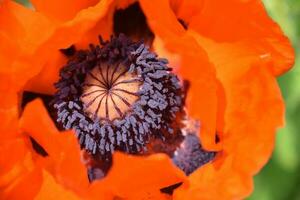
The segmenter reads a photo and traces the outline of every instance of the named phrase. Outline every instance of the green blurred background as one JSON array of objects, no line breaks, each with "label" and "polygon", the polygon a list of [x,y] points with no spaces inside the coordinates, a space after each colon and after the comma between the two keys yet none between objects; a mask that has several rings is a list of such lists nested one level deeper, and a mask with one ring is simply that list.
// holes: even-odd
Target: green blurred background
[{"label": "green blurred background", "polygon": [[[294,46],[297,55],[295,67],[278,80],[286,103],[286,124],[285,128],[282,128],[277,135],[276,146],[272,158],[260,173],[255,178],[255,189],[253,194],[247,200],[300,200],[300,135],[298,129],[300,130],[300,0],[263,0],[267,10],[272,18],[279,24],[285,33],[291,40]],[[16,0],[28,6],[28,0]]]}]

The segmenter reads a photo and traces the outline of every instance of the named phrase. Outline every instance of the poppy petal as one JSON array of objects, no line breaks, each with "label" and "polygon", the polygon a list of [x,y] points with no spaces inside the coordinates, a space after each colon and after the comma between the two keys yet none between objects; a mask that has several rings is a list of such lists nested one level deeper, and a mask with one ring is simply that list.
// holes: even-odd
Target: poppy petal
[{"label": "poppy petal", "polygon": [[[225,199],[231,199],[233,198],[240,199],[244,198],[250,194],[253,188],[253,177],[269,159],[274,145],[275,132],[277,127],[282,124],[283,109],[283,105],[279,90],[275,80],[266,69],[258,65],[231,83],[230,87],[227,85],[228,110],[226,110],[226,131],[223,139],[224,149],[219,154],[213,163],[201,168],[189,177],[191,183],[191,187],[185,191],[179,189],[176,194],[177,199],[197,199],[202,191],[206,191],[211,196],[201,196],[201,199],[216,199],[221,197]],[[237,107],[235,102],[240,102]],[[257,113],[262,113],[258,116],[257,117]],[[263,113],[259,112],[264,109]]]},{"label": "poppy petal", "polygon": [[[248,1],[236,0],[223,1],[215,0],[205,0],[198,4],[198,12],[192,16],[188,16],[179,12],[179,17],[185,17],[189,25],[189,29],[191,29],[203,36],[220,43],[244,44],[249,49],[258,57],[263,57],[272,61],[272,65],[268,66],[270,71],[274,74],[277,75],[281,74],[289,69],[293,65],[294,59],[294,52],[288,39],[282,32],[279,27],[268,15],[261,1],[252,0]],[[187,11],[191,8],[188,3],[182,3],[180,10]],[[217,16],[223,16],[217,18],[215,12],[219,14]]]},{"label": "poppy petal", "polygon": [[[0,10],[1,8],[1,17],[0,30],[6,31],[7,36],[14,40],[22,50],[22,52],[26,55],[33,53],[40,44],[48,38],[56,24],[49,21],[46,17],[41,14],[12,1],[4,1],[1,5]],[[2,10],[4,11],[2,15]]]},{"label": "poppy petal", "polygon": [[[0,4],[0,41],[9,47],[7,54],[0,46],[0,58],[8,56],[0,61],[9,67],[0,67],[0,76],[6,84],[17,82],[10,87],[6,85],[0,86],[0,91],[8,95],[0,98],[0,117],[4,122],[1,138],[5,138],[8,146],[1,147],[0,167],[0,184],[1,190],[12,199],[20,198],[21,191],[33,176],[35,184],[32,190],[26,192],[25,197],[38,193],[37,199],[80,199],[76,195],[107,199],[169,199],[170,197],[160,193],[159,189],[183,181],[182,186],[175,190],[174,199],[241,199],[249,195],[253,188],[253,177],[267,161],[274,146],[274,134],[277,127],[283,124],[284,105],[275,77],[290,68],[294,59],[293,51],[287,39],[278,27],[267,15],[260,1],[252,0],[247,1],[231,0],[225,2],[216,0],[188,1],[175,0],[170,2],[166,0],[139,1],[152,30],[155,34],[154,47],[160,55],[165,55],[174,65],[174,69],[184,80],[188,80],[191,84],[186,102],[189,116],[201,122],[201,141],[205,149],[218,150],[215,159],[194,172],[187,178],[182,171],[175,167],[166,155],[159,154],[146,157],[138,157],[115,152],[112,168],[104,179],[94,182],[89,189],[85,168],[79,159],[80,151],[76,139],[71,131],[60,135],[40,100],[31,101],[26,107],[17,126],[19,92],[28,79],[31,79],[25,89],[50,94],[54,92],[53,83],[57,80],[60,67],[67,60],[58,51],[74,44],[80,48],[84,48],[91,42],[97,41],[97,34],[103,34],[106,38],[112,31],[112,18],[114,9],[119,6],[125,8],[130,1],[114,2],[110,0],[105,0],[98,2],[76,1],[66,9],[66,13],[59,13],[55,3],[33,0],[39,13],[23,7],[11,1],[4,0]],[[44,169],[42,173],[28,144],[28,135],[37,141],[50,155],[43,159]],[[25,132],[25,138],[11,142],[11,138],[2,135],[17,135]],[[189,27],[181,26],[177,18],[183,18]],[[11,162],[5,163],[9,158],[10,147],[16,155],[12,156]],[[216,130],[222,141],[216,144]],[[60,5],[65,6],[73,2],[67,1]],[[14,144],[18,149],[12,149]]]},{"label": "poppy petal", "polygon": [[[41,181],[41,176],[39,168],[35,166],[34,161],[33,163],[32,155],[24,138],[20,137],[18,138],[10,139],[6,141],[1,143],[0,148],[0,185],[1,190],[0,195],[0,199],[32,199],[35,195],[39,189]],[[27,186],[29,181],[32,181],[31,187],[29,189]],[[23,190],[25,186],[28,189]]]},{"label": "poppy petal", "polygon": [[[103,0],[94,6],[80,11],[73,19],[64,23],[57,25],[53,31],[49,36],[47,41],[40,46],[36,53],[34,61],[32,64],[37,71],[37,72],[26,86],[26,90],[49,94],[53,94],[55,90],[53,85],[58,79],[59,71],[65,62],[66,60],[60,52],[59,50],[67,48],[75,44],[76,48],[87,48],[88,44],[98,39],[98,35],[102,34],[106,35],[110,35],[110,25],[104,25],[104,22],[108,22],[106,15],[111,6],[112,2],[111,0]],[[97,28],[97,34],[93,31],[96,26]],[[53,57],[49,58],[49,55],[53,55]],[[98,27],[100,23],[101,28]]]},{"label": "poppy petal", "polygon": [[[85,167],[80,159],[80,149],[77,141],[75,137],[73,132],[67,132],[60,134],[56,128],[53,122],[49,116],[41,100],[37,99],[27,104],[27,105],[21,118],[20,122],[22,130],[36,140],[46,151],[49,155],[49,165],[52,166],[50,170],[58,181],[63,183],[67,186],[77,191],[81,190],[77,188],[84,188],[88,186],[88,181]],[[72,163],[72,170],[70,170],[69,163]]]},{"label": "poppy petal", "polygon": [[6,90],[4,91],[0,91],[6,94],[5,95],[1,95],[0,100],[0,118],[1,122],[0,131],[0,136],[1,140],[14,137],[18,135],[18,128],[17,126],[19,114],[18,101],[18,96],[17,92],[11,90],[7,91]]},{"label": "poppy petal", "polygon": [[[179,182],[183,182],[187,179],[183,172],[174,166],[168,156],[163,154],[159,154],[153,155],[146,157],[140,157],[122,154],[123,153],[116,152],[113,157],[113,165],[108,174],[107,177],[102,180],[94,182],[92,186],[93,190],[91,191],[98,191],[104,190],[100,188],[106,188],[106,193],[110,193],[115,195],[121,198],[136,199],[140,199],[146,195],[147,196],[151,197],[152,191],[157,191],[152,195],[159,197],[164,197],[164,195],[153,195],[159,192],[159,189]],[[134,180],[131,178],[135,177]]]},{"label": "poppy petal", "polygon": [[232,157],[229,156],[225,157],[219,160],[219,166],[216,166],[216,164],[208,164],[203,166],[189,177],[190,182],[190,186],[183,185],[174,192],[173,199],[176,200],[196,200],[201,199],[205,200],[218,199],[242,199],[246,197],[252,189],[253,187],[251,177],[246,175],[241,176],[237,171],[237,169],[232,167]]},{"label": "poppy petal", "polygon": [[81,199],[74,193],[73,192],[66,189],[61,185],[60,185],[56,182],[54,178],[51,174],[44,170],[43,171],[42,173],[43,177],[43,181],[40,189],[38,193],[36,194],[35,199],[40,200],[55,200],[60,199],[77,200]]},{"label": "poppy petal", "polygon": [[59,142],[57,139],[59,133],[50,117],[49,116],[41,100],[37,99],[27,104],[23,112],[22,116],[20,120],[20,126],[23,131],[27,134],[28,134],[38,142],[48,153],[51,156],[59,155]]},{"label": "poppy petal", "polygon": [[96,4],[99,0],[66,0],[62,1],[56,0],[47,1],[41,0],[31,0],[31,2],[37,11],[42,13],[51,18],[53,18],[56,20],[62,21],[69,20],[75,16],[80,10],[85,9]]},{"label": "poppy petal", "polygon": [[203,0],[170,0],[170,6],[171,8],[179,19],[184,20],[187,24],[188,26],[189,19],[199,14],[199,13],[202,9],[205,1]]},{"label": "poppy petal", "polygon": [[[201,168],[193,175],[189,177],[192,183],[186,194],[183,190],[178,190],[178,199],[197,199],[194,193],[206,190],[213,189],[215,197],[230,198],[244,198],[250,194],[253,188],[252,183],[252,176],[257,173],[270,157],[274,144],[274,140],[276,128],[282,125],[284,108],[282,98],[276,80],[268,69],[268,65],[273,65],[268,60],[258,59],[255,55],[246,53],[247,48],[242,45],[238,46],[229,44],[225,44],[221,45],[215,42],[204,39],[201,36],[194,34],[194,38],[205,47],[216,67],[218,76],[224,88],[226,97],[225,126],[225,130],[222,136],[223,150],[213,163]],[[231,51],[226,50],[230,45]],[[191,30],[187,32],[193,34]],[[203,198],[210,198],[204,196]]]},{"label": "poppy petal", "polygon": [[1,65],[1,71],[0,69],[1,74],[5,72],[8,76],[7,80],[10,87],[19,90],[24,87],[24,85],[28,80],[37,70],[29,61],[33,58],[31,56],[40,44],[45,41],[53,29],[54,25],[42,15],[18,4],[13,1],[3,1],[0,5],[0,36],[1,46],[0,51],[4,58],[1,63],[5,61],[5,65]]},{"label": "poppy petal", "polygon": [[[16,177],[9,178],[12,175],[16,176],[18,173],[22,171],[21,168],[17,169],[18,166],[19,168],[22,164],[22,163],[26,158],[26,157],[30,158],[30,157],[24,138],[18,138],[16,139],[11,139],[1,143],[0,149],[1,153],[0,161],[1,165],[0,171],[1,177],[1,182],[3,185],[5,179],[10,181],[12,179]],[[13,169],[15,164],[16,165],[16,169]],[[31,166],[32,164],[27,165]]]},{"label": "poppy petal", "polygon": [[[156,48],[156,50],[160,55],[161,51],[166,56],[164,52],[167,50],[173,54],[178,55],[180,60],[180,68],[177,64],[175,70],[181,77],[183,79],[190,81],[190,85],[186,105],[188,110],[188,114],[193,118],[199,120],[201,124],[201,141],[205,149],[216,150],[220,148],[215,143],[216,124],[217,106],[217,81],[215,71],[213,65],[210,63],[206,54],[193,38],[187,35],[171,9],[168,0],[152,2],[146,1],[140,1],[150,26],[156,37],[156,41],[162,41],[164,45],[155,45],[165,47],[165,51],[160,48]],[[167,58],[173,63],[172,62],[172,57]],[[164,12],[164,16],[160,14]],[[156,6],[158,4],[161,6]]]}]

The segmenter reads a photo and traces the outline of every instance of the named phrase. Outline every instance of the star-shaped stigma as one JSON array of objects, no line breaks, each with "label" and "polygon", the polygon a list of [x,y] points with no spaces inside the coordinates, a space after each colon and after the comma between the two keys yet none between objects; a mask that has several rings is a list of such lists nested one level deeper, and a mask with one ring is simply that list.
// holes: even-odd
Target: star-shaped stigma
[{"label": "star-shaped stigma", "polygon": [[117,118],[121,118],[135,101],[139,98],[138,91],[141,84],[141,79],[137,77],[137,75],[133,73],[128,73],[128,71],[122,64],[118,63],[119,64],[100,64],[88,73],[83,86],[83,93],[81,96],[81,100],[83,103],[85,112],[93,118],[106,119],[111,121]]}]

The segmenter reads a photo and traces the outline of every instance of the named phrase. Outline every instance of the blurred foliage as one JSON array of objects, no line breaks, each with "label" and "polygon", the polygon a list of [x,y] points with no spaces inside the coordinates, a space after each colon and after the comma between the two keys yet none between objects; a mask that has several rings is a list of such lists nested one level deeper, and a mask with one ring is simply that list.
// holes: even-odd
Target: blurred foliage
[{"label": "blurred foliage", "polygon": [[263,0],[264,3],[270,15],[281,27],[285,33],[291,40],[296,51],[296,62],[294,68],[283,76],[279,78],[279,82],[286,105],[286,126],[278,131],[275,149],[272,158],[262,171],[255,177],[255,190],[249,200],[300,200],[300,135],[298,130],[300,130],[300,0]]},{"label": "blurred foliage", "polygon": [[[294,68],[283,76],[279,78],[279,82],[286,105],[286,126],[278,131],[276,139],[276,146],[272,158],[260,173],[255,178],[255,188],[254,192],[248,200],[300,200],[300,135],[298,130],[300,130],[300,0],[263,0],[266,8],[270,15],[281,27],[287,36],[291,39],[297,54],[296,63]],[[30,6],[27,0],[15,0],[28,6]]]},{"label": "blurred foliage", "polygon": [[30,6],[31,6],[30,0],[14,0],[14,1],[22,4],[29,7]]}]

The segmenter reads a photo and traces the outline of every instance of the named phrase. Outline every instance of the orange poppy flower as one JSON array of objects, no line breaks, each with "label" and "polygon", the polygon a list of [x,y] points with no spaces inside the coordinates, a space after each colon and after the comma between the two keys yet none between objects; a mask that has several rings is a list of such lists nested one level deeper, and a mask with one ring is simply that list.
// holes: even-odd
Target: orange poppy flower
[{"label": "orange poppy flower", "polygon": [[[2,0],[0,4],[0,104],[1,133],[0,148],[0,199],[181,199],[242,199],[248,196],[253,189],[253,177],[269,159],[273,148],[276,128],[283,125],[284,105],[275,77],[290,69],[294,61],[294,53],[288,40],[277,25],[268,16],[261,2],[257,0],[199,0],[151,0],[130,1],[94,0],[53,1],[31,0],[34,9],[27,8],[8,0]],[[193,136],[182,135],[179,146],[175,140],[163,142],[158,139],[158,146],[164,150],[157,150],[156,140],[144,139],[148,150],[142,150],[147,155],[139,156],[129,154],[140,154],[138,148],[119,146],[114,154],[110,146],[102,151],[113,157],[109,171],[102,174],[103,178],[90,183],[86,171],[93,148],[76,140],[73,131],[59,131],[54,121],[50,117],[52,110],[39,99],[31,101],[33,96],[38,96],[45,100],[45,95],[62,94],[56,91],[54,84],[63,79],[59,69],[69,70],[66,66],[79,63],[80,52],[87,58],[90,52],[95,53],[105,60],[104,52],[108,52],[109,58],[122,53],[110,52],[114,45],[123,45],[123,39],[113,38],[101,46],[93,46],[87,51],[89,44],[97,44],[99,35],[105,39],[123,33],[134,41],[142,39],[152,49],[142,48],[142,51],[162,68],[149,76],[156,77],[167,76],[168,85],[161,86],[175,92],[171,98],[176,102],[175,94],[186,105],[181,105],[178,112],[162,108],[166,114],[159,117],[164,121],[158,124],[168,128],[156,128],[168,136],[169,127],[182,133],[181,127],[182,113],[188,118],[200,123],[200,127],[192,126]],[[189,82],[189,88],[177,89],[178,80],[170,82],[175,73],[181,81]],[[99,116],[106,115],[109,120],[108,107],[113,105],[113,100],[101,111],[94,113]],[[169,60],[168,66],[172,66],[173,74],[165,65],[165,61],[158,59],[151,51]],[[176,152],[171,155],[160,153],[176,146]],[[130,42],[123,49],[134,47],[142,43]],[[201,164],[196,158],[205,156],[206,162]],[[115,115],[122,111],[124,106],[116,110]],[[133,85],[127,92],[134,93]],[[166,108],[172,108],[169,100]],[[87,75],[87,84],[92,84],[90,80]],[[125,88],[117,88],[124,92]],[[106,67],[107,74],[111,73]],[[64,98],[60,97],[60,104]]]}]

